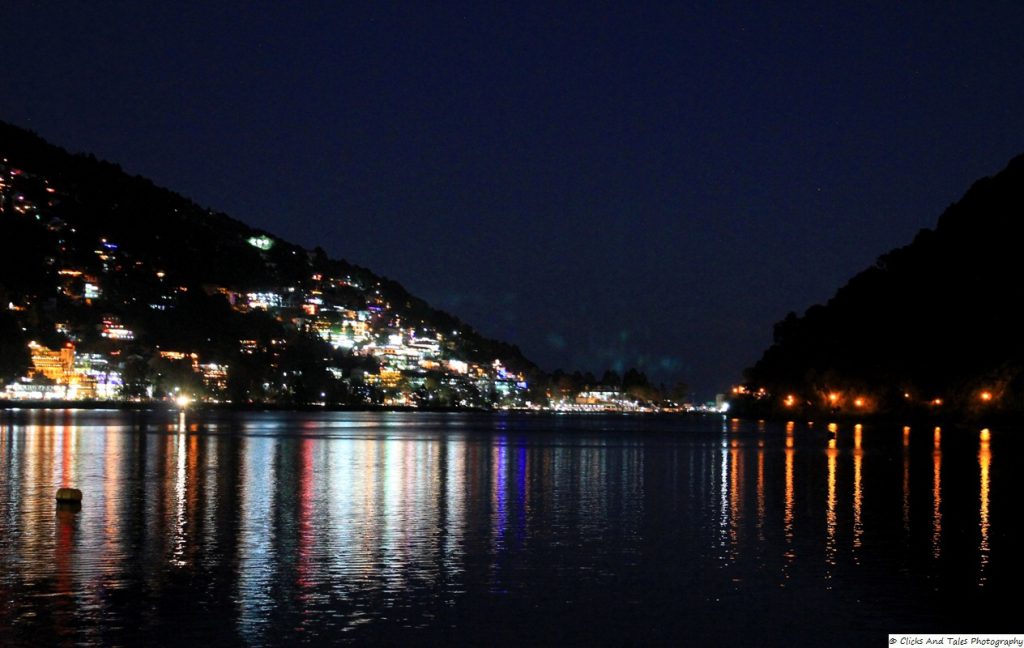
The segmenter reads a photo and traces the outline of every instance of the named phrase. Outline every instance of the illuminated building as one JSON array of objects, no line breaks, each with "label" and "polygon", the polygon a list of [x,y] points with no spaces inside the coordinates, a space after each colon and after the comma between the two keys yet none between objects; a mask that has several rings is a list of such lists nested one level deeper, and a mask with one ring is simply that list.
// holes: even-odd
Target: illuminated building
[{"label": "illuminated building", "polygon": [[101,328],[101,336],[108,339],[117,340],[124,340],[126,341],[134,339],[134,332],[121,324],[119,318],[108,315],[103,318]]},{"label": "illuminated building", "polygon": [[382,368],[378,374],[367,374],[365,377],[366,382],[371,384],[378,383],[384,387],[389,388],[396,388],[402,376],[400,371]]},{"label": "illuminated building", "polygon": [[269,237],[265,235],[260,235],[251,237],[246,240],[248,244],[262,251],[268,251],[274,246],[275,242]]},{"label": "illuminated building", "polygon": [[616,388],[599,386],[592,389],[580,392],[575,399],[576,409],[583,411],[629,411],[638,409],[640,405],[625,393]]},{"label": "illuminated building", "polygon": [[199,365],[205,386],[212,391],[222,392],[227,389],[228,369],[227,365],[212,363]]},{"label": "illuminated building", "polygon": [[247,294],[248,303],[249,307],[255,309],[268,310],[271,308],[281,308],[283,305],[283,298],[279,293],[269,292],[252,292]]},{"label": "illuminated building", "polygon": [[56,351],[51,350],[33,341],[28,344],[33,365],[35,375],[42,375],[58,384],[69,384],[73,373],[75,354],[74,346],[70,344]]},{"label": "illuminated building", "polygon": [[469,366],[466,362],[459,360],[453,359],[447,360],[447,366],[450,371],[460,374],[464,375],[468,374]]},{"label": "illuminated building", "polygon": [[87,398],[110,399],[118,397],[123,386],[120,372],[111,369],[107,357],[101,354],[89,353],[76,354],[74,369],[73,384],[77,383],[78,388],[76,394],[76,398]]},{"label": "illuminated building", "polygon": [[239,345],[241,353],[248,355],[251,355],[260,349],[258,341],[253,339],[239,339]]},{"label": "illuminated building", "polygon": [[[37,400],[60,399],[65,400],[98,399],[112,399],[119,395],[122,386],[121,373],[109,369],[107,357],[97,354],[76,354],[74,346],[70,343],[59,350],[53,350],[31,341],[29,347],[33,368],[29,376],[22,378],[20,382],[8,385],[2,395],[7,399]],[[51,384],[43,384],[34,378],[44,376]]]},{"label": "illuminated building", "polygon": [[99,280],[93,276],[76,269],[63,269],[58,271],[58,288],[61,294],[73,300],[84,300],[89,302],[102,296],[102,290]]},{"label": "illuminated building", "polygon": [[191,360],[192,369],[198,371],[198,355],[195,353],[187,353],[170,350],[159,351],[160,358],[175,361]]}]

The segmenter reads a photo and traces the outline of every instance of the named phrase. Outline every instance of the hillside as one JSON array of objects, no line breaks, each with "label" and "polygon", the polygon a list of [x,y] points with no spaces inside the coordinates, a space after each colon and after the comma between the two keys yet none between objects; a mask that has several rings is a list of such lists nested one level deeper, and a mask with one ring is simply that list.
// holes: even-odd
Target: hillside
[{"label": "hillside", "polygon": [[934,229],[921,230],[911,244],[882,255],[874,265],[855,276],[825,304],[811,307],[802,317],[792,313],[774,327],[774,343],[746,373],[747,385],[737,391],[760,395],[770,409],[818,409],[880,411],[944,408],[948,410],[973,411],[985,408],[1024,411],[1024,312],[1020,308],[1024,294],[1020,276],[1020,253],[1024,233],[1024,156],[1019,156],[997,175],[977,181],[960,201],[945,210]]},{"label": "hillside", "polygon": [[0,122],[0,304],[0,375],[8,397],[160,397],[187,391],[197,397],[244,402],[379,404],[466,406],[522,405],[529,400],[528,381],[539,372],[514,346],[484,337],[452,315],[433,308],[395,282],[342,260],[330,259],[322,249],[308,250],[207,208],[92,156],[71,154],[22,129]]}]

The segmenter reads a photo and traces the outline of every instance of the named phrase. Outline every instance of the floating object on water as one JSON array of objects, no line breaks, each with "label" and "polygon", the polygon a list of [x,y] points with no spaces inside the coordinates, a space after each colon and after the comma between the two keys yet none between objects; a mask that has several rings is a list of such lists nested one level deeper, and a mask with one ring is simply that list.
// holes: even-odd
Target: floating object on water
[{"label": "floating object on water", "polygon": [[82,506],[80,501],[62,501],[58,500],[56,507],[57,515],[58,519],[64,522],[68,522],[74,519],[74,515],[81,511]]},{"label": "floating object on water", "polygon": [[56,495],[56,500],[59,502],[75,502],[80,503],[82,500],[82,493],[79,489],[69,488],[58,488]]}]

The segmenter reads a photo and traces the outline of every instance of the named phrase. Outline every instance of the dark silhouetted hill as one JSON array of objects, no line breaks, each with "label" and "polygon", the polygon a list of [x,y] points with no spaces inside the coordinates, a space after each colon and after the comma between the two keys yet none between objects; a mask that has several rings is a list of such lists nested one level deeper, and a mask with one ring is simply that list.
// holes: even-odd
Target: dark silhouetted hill
[{"label": "dark silhouetted hill", "polygon": [[934,230],[921,230],[911,244],[882,255],[874,265],[855,276],[825,304],[813,306],[802,316],[791,313],[774,327],[774,343],[745,375],[752,392],[764,387],[772,410],[785,406],[785,399],[790,396],[790,408],[887,411],[918,408],[970,410],[986,407],[1024,411],[1024,284],[1021,264],[1024,248],[1024,156],[1018,156],[999,174],[977,181],[961,199],[942,214]]}]

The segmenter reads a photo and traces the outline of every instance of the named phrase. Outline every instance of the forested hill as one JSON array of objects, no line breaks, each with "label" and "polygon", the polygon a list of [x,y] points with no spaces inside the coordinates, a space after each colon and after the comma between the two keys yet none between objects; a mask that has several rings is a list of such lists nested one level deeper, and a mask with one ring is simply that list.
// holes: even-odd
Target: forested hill
[{"label": "forested hill", "polygon": [[[33,370],[25,348],[29,340],[54,348],[73,343],[79,354],[96,352],[126,370],[124,357],[151,358],[161,349],[175,349],[234,369],[235,395],[258,400],[296,397],[295,388],[322,392],[332,375],[348,399],[355,387],[404,389],[407,396],[425,383],[436,392],[453,365],[469,385],[476,365],[479,391],[483,373],[491,372],[491,382],[524,378],[538,370],[515,346],[483,337],[456,317],[433,308],[395,282],[346,261],[329,258],[322,249],[308,250],[201,205],[90,155],[71,154],[18,127],[0,121],[0,302],[5,308],[0,320],[5,360],[0,363],[0,378],[8,381]],[[252,384],[274,384],[268,374],[241,383],[242,367],[262,351],[268,355],[264,372],[287,371],[305,376],[298,387],[255,389]],[[284,347],[321,358],[315,370],[289,369],[274,359]],[[453,377],[448,401],[463,402]],[[500,361],[502,379],[493,374],[494,361]],[[399,378],[378,372],[392,370],[403,375]]]},{"label": "forested hill", "polygon": [[802,316],[791,313],[774,327],[774,343],[757,363],[746,371],[747,385],[737,391],[759,396],[769,408],[891,411],[908,408],[974,410],[985,408],[1024,411],[1024,285],[1021,262],[1024,257],[1024,156],[1018,156],[999,174],[977,181],[961,199],[942,214],[935,229],[921,230],[910,244],[890,252],[848,282],[824,305],[814,305]]}]

